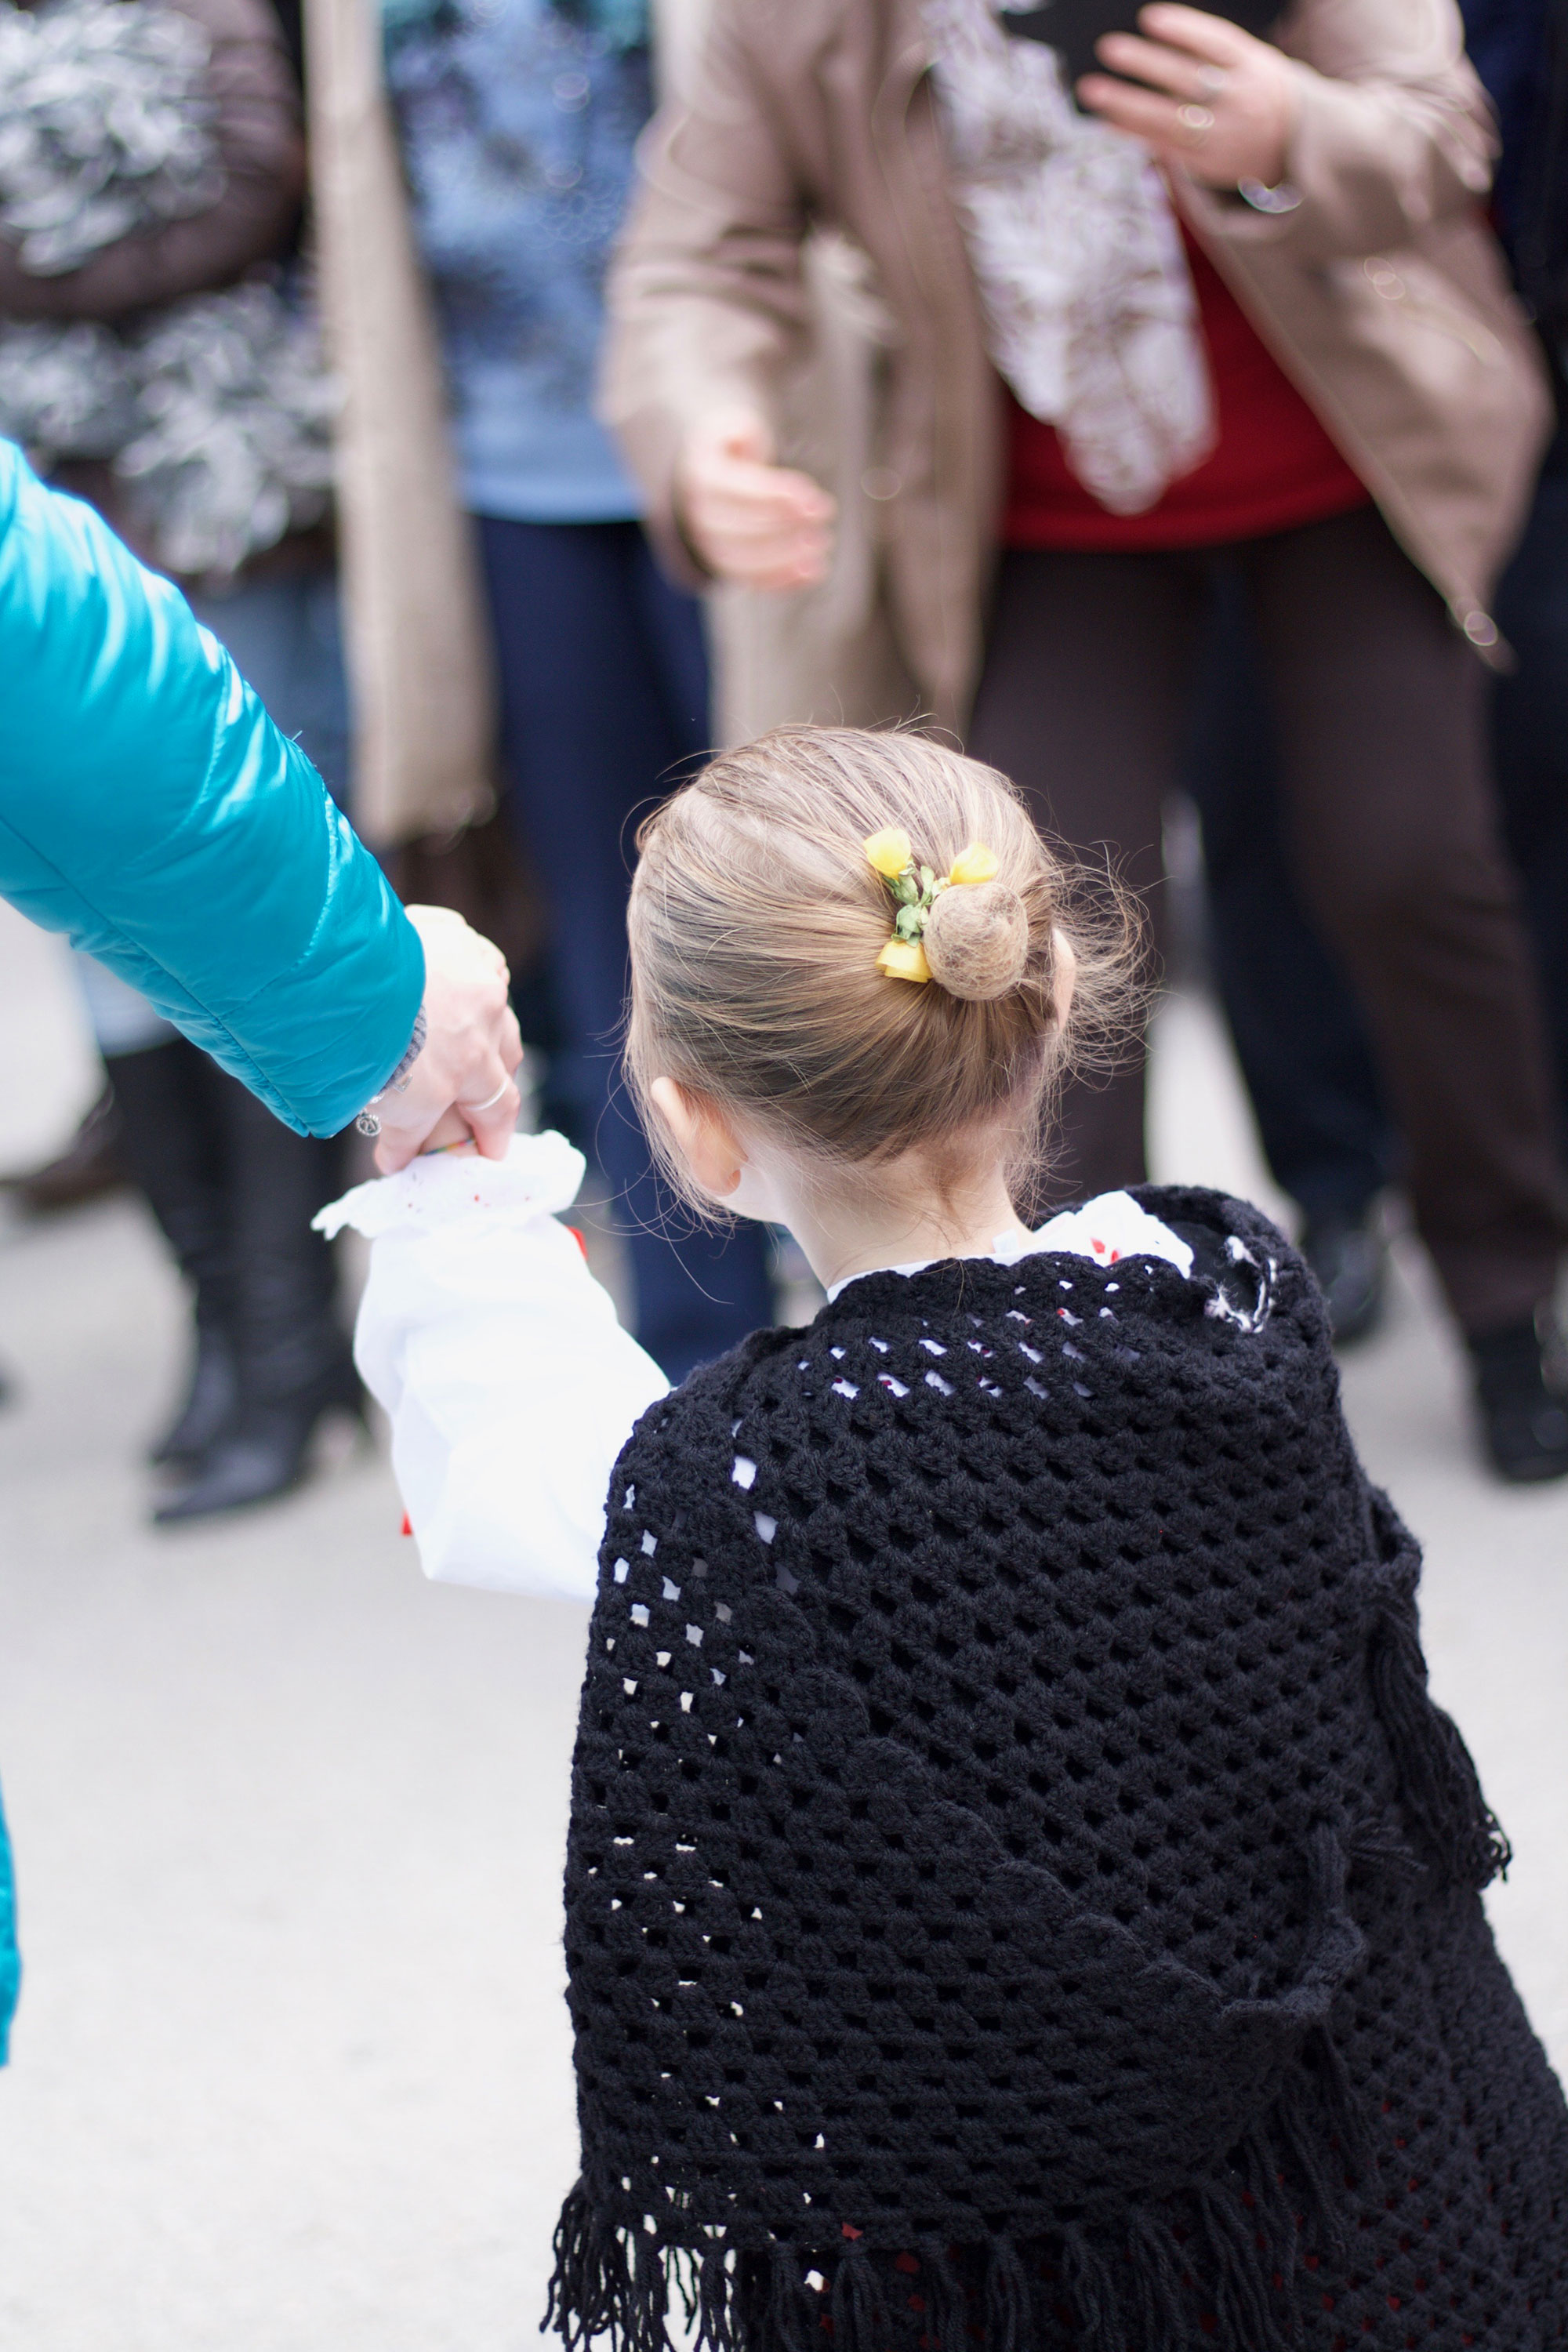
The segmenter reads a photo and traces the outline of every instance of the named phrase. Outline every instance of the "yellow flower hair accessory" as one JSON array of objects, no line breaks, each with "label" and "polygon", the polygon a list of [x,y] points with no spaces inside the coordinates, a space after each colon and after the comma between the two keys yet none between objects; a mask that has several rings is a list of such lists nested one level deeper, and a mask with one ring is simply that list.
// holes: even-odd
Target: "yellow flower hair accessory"
[{"label": "yellow flower hair accessory", "polygon": [[953,862],[947,878],[950,885],[980,885],[995,878],[1000,870],[1000,861],[987,846],[980,843],[973,843]]},{"label": "yellow flower hair accessory", "polygon": [[875,869],[890,882],[912,863],[912,847],[909,835],[901,827],[888,827],[868,837],[863,845],[867,857]]},{"label": "yellow flower hair accessory", "polygon": [[938,877],[929,866],[916,866],[909,835],[900,827],[888,827],[866,838],[863,846],[868,862],[886,882],[897,908],[892,937],[878,954],[878,968],[887,976],[923,984],[932,978],[922,941],[927,920],[937,898],[950,887],[989,883],[999,872],[999,859],[984,843],[973,843],[955,858],[947,875]]}]

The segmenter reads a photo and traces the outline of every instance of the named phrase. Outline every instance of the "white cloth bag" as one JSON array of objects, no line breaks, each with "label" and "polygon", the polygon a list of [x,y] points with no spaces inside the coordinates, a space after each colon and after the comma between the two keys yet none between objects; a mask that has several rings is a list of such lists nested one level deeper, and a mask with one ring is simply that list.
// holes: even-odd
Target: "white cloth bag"
[{"label": "white cloth bag", "polygon": [[585,1161],[558,1133],[515,1138],[504,1163],[445,1155],[419,1159],[402,1173],[357,1187],[313,1221],[330,1237],[349,1224],[371,1239],[371,1265],[355,1331],[355,1362],[392,1423],[392,1463],[426,1573],[437,1580],[592,1603],[610,1471],[638,1415],[668,1389],[661,1370],[618,1323],[610,1297],[590,1273],[578,1238],[556,1218],[577,1197]]}]

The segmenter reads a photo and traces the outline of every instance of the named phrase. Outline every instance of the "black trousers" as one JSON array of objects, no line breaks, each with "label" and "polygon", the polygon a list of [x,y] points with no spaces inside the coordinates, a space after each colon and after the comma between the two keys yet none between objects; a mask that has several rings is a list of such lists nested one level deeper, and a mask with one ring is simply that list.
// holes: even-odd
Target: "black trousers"
[{"label": "black trousers", "polygon": [[[1184,783],[1202,811],[1214,970],[1275,1179],[1310,1216],[1361,1215],[1373,1194],[1401,1169],[1400,1139],[1386,1112],[1357,995],[1302,905],[1280,824],[1275,730],[1244,608],[1224,592],[1184,767]],[[1492,745],[1505,843],[1521,874],[1526,920],[1542,991],[1554,1068],[1559,1148],[1568,1153],[1568,439],[1561,439],[1542,477],[1522,541],[1499,591],[1498,612],[1519,667],[1492,684]]]},{"label": "black trousers", "polygon": [[[1162,804],[1178,775],[1180,745],[1218,572],[1239,581],[1276,723],[1283,824],[1304,901],[1362,999],[1384,1090],[1405,1140],[1406,1180],[1416,1220],[1460,1324],[1474,1334],[1520,1319],[1552,1291],[1568,1222],[1552,1134],[1551,1093],[1542,1018],[1510,870],[1500,845],[1484,735],[1485,673],[1430,588],[1370,509],[1225,551],[1120,555],[1013,551],[1005,558],[969,749],[1015,777],[1047,830],[1083,858],[1110,859],[1148,904],[1158,943]],[[1064,1104],[1063,1193],[1140,1181],[1143,1171],[1143,1070],[1132,1060],[1107,1085],[1072,1087]]]}]

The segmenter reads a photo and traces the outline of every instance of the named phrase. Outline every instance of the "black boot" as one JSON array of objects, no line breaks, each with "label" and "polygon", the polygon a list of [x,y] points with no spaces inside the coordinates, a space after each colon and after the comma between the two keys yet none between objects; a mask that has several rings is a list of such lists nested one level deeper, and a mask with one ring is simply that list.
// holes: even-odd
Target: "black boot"
[{"label": "black boot", "polygon": [[209,1059],[184,1037],[113,1057],[110,1066],[128,1167],[145,1196],[193,1293],[195,1328],[192,1363],[185,1395],[169,1429],[149,1450],[152,1463],[179,1466],[194,1462],[217,1434],[236,1406],[237,1382],[232,1329],[235,1309],[233,1255],[225,1171],[226,1144],[207,1080]]},{"label": "black boot", "polygon": [[365,1400],[345,1340],[340,1342],[340,1353],[304,1387],[275,1399],[246,1394],[243,1381],[239,1404],[230,1422],[197,1464],[189,1485],[154,1510],[155,1523],[167,1525],[236,1510],[278,1498],[301,1483],[308,1467],[311,1444],[321,1420],[335,1410],[351,1413],[363,1423]]},{"label": "black boot", "polygon": [[337,1314],[335,1265],[330,1245],[310,1231],[310,1217],[341,1186],[342,1156],[337,1143],[300,1137],[280,1123],[238,1083],[209,1064],[207,1080],[226,1131],[229,1227],[233,1255],[234,1308],[232,1325],[238,1382],[235,1410],[195,1465],[189,1486],[156,1510],[157,1521],[169,1524],[260,1503],[290,1490],[305,1475],[312,1440],[322,1417],[339,1408],[363,1417],[363,1395]]},{"label": "black boot", "polygon": [[1568,1370],[1562,1338],[1543,1307],[1535,1318],[1468,1342],[1485,1439],[1495,1468],[1510,1483],[1535,1483],[1568,1475]]},{"label": "black boot", "polygon": [[1334,1345],[1344,1348],[1369,1336],[1382,1319],[1386,1277],[1387,1248],[1368,1218],[1327,1217],[1309,1222],[1302,1235],[1301,1249],[1323,1295]]},{"label": "black boot", "polygon": [[237,1403],[237,1378],[234,1350],[229,1333],[221,1323],[204,1321],[198,1309],[191,1368],[185,1395],[174,1422],[147,1452],[152,1465],[182,1471],[195,1463],[229,1423]]},{"label": "black boot", "polygon": [[24,1211],[35,1215],[47,1215],[79,1206],[125,1187],[130,1174],[122,1147],[121,1120],[112,1087],[107,1084],[62,1151],[42,1167],[3,1180]]}]

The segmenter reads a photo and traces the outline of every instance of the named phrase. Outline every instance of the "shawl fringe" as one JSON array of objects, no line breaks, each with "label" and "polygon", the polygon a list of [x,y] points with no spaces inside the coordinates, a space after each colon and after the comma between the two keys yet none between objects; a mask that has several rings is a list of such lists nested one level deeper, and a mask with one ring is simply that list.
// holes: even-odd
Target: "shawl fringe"
[{"label": "shawl fringe", "polygon": [[[1220,2340],[1259,2352],[1296,2352],[1299,2256],[1305,2245],[1345,2258],[1336,2186],[1372,2164],[1371,2147],[1339,2053],[1323,2028],[1310,2033],[1269,2113],[1233,2151],[1225,2173],[1190,2184],[1176,2208],[1134,2203],[1112,2230],[1079,2221],[1046,2239],[993,2235],[973,2253],[983,2267],[960,2273],[961,2251],[926,2238],[911,2247],[925,2307],[921,2342],[936,2352],[1027,2352],[1050,2335],[1045,2318],[1069,2305],[1081,2352],[1131,2352],[1186,2340],[1194,2316],[1211,2309]],[[882,2272],[859,2235],[848,2228],[830,2252],[805,2243],[734,2250],[717,2233],[700,2247],[663,2245],[649,2231],[603,2218],[580,2181],[566,2199],[554,2238],[555,2263],[542,2332],[554,2327],[571,2352],[605,2338],[612,2352],[676,2352],[667,2326],[672,2295],[679,2295],[696,2352],[889,2352],[895,2337]]]},{"label": "shawl fringe", "polygon": [[1367,1661],[1373,1700],[1393,1751],[1403,1808],[1429,1853],[1454,1881],[1478,1890],[1506,1873],[1512,1856],[1510,1841],[1485,1800],[1472,1758],[1456,1724],[1431,1698],[1413,1605],[1400,1593],[1379,1596]]}]

